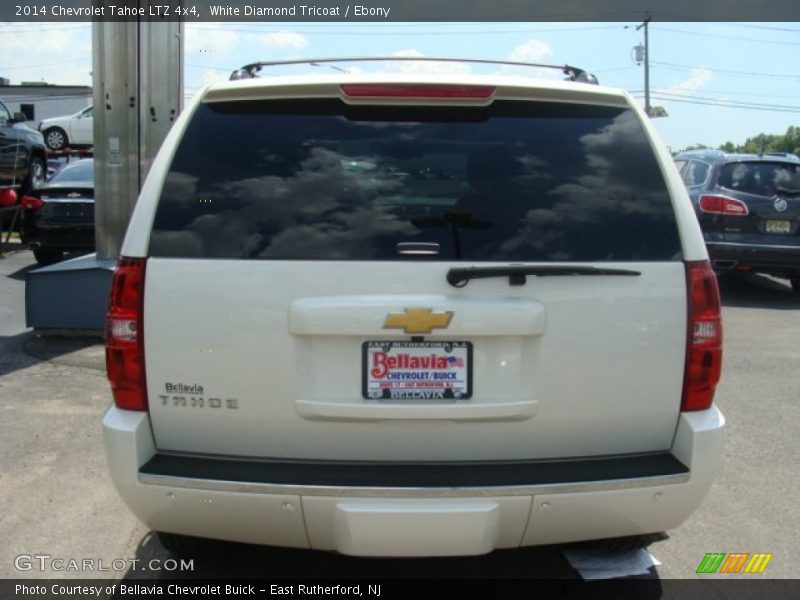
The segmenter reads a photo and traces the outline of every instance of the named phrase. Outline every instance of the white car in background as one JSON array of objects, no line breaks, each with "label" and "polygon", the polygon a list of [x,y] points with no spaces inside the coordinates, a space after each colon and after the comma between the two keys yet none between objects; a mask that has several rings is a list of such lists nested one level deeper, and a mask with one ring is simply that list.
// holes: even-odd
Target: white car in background
[{"label": "white car in background", "polygon": [[39,129],[44,137],[47,148],[52,151],[62,150],[70,146],[84,146],[93,145],[93,106],[89,106],[77,113],[68,116],[45,119],[40,122]]}]

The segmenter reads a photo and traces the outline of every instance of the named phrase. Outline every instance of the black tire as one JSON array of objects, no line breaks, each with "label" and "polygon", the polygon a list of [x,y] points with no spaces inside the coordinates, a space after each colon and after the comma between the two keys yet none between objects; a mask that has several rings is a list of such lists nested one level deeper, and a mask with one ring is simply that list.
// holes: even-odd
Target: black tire
[{"label": "black tire", "polygon": [[51,150],[55,151],[62,150],[68,146],[69,142],[66,132],[61,127],[52,127],[45,130],[43,134],[46,146]]},{"label": "black tire", "polygon": [[163,532],[157,532],[158,539],[165,549],[173,555],[184,558],[217,558],[229,555],[231,547],[236,546],[229,542]]},{"label": "black tire", "polygon": [[22,195],[44,183],[46,175],[46,166],[44,158],[34,155],[31,160],[27,175],[22,188]]},{"label": "black tire", "polygon": [[800,295],[800,278],[791,278],[790,281],[792,290],[795,295]]},{"label": "black tire", "polygon": [[63,256],[63,251],[49,248],[37,248],[32,250],[37,263],[43,265],[47,265],[55,263],[61,260]]}]

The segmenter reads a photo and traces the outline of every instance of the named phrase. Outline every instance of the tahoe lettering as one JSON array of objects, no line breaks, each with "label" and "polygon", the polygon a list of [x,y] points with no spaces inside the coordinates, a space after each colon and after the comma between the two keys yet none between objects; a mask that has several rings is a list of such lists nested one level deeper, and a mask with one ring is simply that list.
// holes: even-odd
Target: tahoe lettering
[{"label": "tahoe lettering", "polygon": [[208,398],[193,396],[183,396],[157,395],[161,400],[161,405],[186,408],[206,408],[217,409],[221,408],[232,409],[238,409],[238,399],[230,398],[226,399],[218,398]]}]

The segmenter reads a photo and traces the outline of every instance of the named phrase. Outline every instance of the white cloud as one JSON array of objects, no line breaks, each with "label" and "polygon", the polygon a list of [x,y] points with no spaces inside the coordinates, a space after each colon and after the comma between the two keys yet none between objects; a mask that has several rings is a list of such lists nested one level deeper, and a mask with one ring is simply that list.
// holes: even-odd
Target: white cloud
[{"label": "white cloud", "polygon": [[215,83],[223,82],[229,80],[230,75],[223,72],[206,70],[202,74],[200,79],[203,86]]},{"label": "white cloud", "polygon": [[302,35],[294,31],[285,29],[280,31],[257,35],[257,39],[263,44],[269,47],[275,48],[299,50],[304,48],[309,45],[308,39]]},{"label": "white cloud", "polygon": [[[515,47],[510,54],[508,58],[509,61],[531,63],[548,64],[552,61],[553,50],[550,45],[545,42],[536,39],[532,39],[522,44]],[[542,69],[518,66],[505,66],[501,68],[501,73],[536,77],[550,79],[563,79],[564,75],[560,70],[552,69]]]},{"label": "white cloud", "polygon": [[32,24],[34,23],[12,24],[0,24],[0,64],[3,68],[0,72],[0,76],[9,78],[14,85],[24,81],[44,81],[55,84],[91,85],[92,56],[91,39],[91,25],[73,23],[62,25],[52,23]]},{"label": "white cloud", "polygon": [[698,66],[690,69],[688,77],[674,84],[668,88],[660,88],[656,90],[657,92],[680,95],[685,95],[691,92],[699,90],[707,86],[713,77],[713,71],[702,66]]},{"label": "white cloud", "polygon": [[[467,74],[471,72],[470,64],[454,62],[433,62],[423,61],[419,62],[409,61],[399,61],[392,63],[387,63],[393,72],[412,73],[445,74]],[[397,57],[422,58],[427,55],[415,49],[405,49],[393,52],[391,56]]]},{"label": "white cloud", "polygon": [[539,40],[532,39],[514,48],[509,56],[509,60],[519,62],[544,63],[548,61],[553,54],[553,50],[547,43]]}]

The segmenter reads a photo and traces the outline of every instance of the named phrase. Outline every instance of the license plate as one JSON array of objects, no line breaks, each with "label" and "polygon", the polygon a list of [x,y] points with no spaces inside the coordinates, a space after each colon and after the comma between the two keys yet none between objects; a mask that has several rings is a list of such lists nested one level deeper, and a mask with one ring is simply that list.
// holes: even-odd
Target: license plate
[{"label": "license plate", "polygon": [[362,397],[370,399],[414,400],[469,399],[472,394],[472,343],[461,341],[367,341],[362,344]]},{"label": "license plate", "polygon": [[787,220],[766,220],[766,232],[769,233],[786,234],[790,233],[790,226],[791,222]]}]

